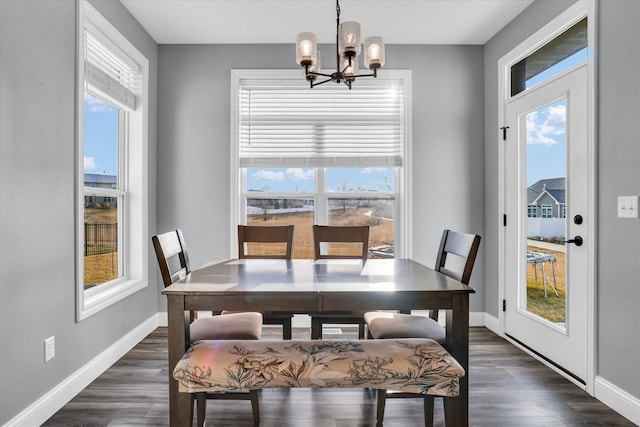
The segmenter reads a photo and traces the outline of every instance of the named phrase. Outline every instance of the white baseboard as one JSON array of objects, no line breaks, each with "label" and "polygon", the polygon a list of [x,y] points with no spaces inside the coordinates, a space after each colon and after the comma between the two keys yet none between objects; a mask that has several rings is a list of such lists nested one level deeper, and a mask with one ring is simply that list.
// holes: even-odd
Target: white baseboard
[{"label": "white baseboard", "polygon": [[[2,427],[28,427],[42,424],[129,351],[151,332],[161,326],[167,327],[167,312],[159,312],[144,322],[124,336],[99,355],[63,381],[8,422]],[[596,377],[594,385],[594,393],[596,398],[634,423],[640,425],[640,400],[601,377]],[[470,327],[485,326],[500,336],[501,330],[499,319],[486,313],[478,312],[471,312],[470,317]],[[293,320],[293,327],[310,327],[310,317],[306,315],[296,315]]]},{"label": "white baseboard", "polygon": [[481,313],[484,317],[484,326],[496,334],[500,336],[502,336],[502,329],[499,317],[495,317],[487,313]]},{"label": "white baseboard", "polygon": [[52,416],[92,382],[102,374],[150,333],[158,327],[159,313],[152,316],[113,344],[108,348],[37,400],[16,416],[7,422],[3,427],[28,427],[40,425]]},{"label": "white baseboard", "polygon": [[157,315],[158,323],[158,327],[168,327],[168,315],[166,311],[164,312],[158,312]]},{"label": "white baseboard", "polygon": [[[311,324],[311,320],[310,316],[303,314],[295,314],[292,320],[292,328],[310,328]],[[470,326],[474,327],[485,326],[487,314],[482,312],[471,312],[470,315]],[[168,318],[166,312],[158,312],[159,325],[158,326],[162,327],[166,327],[168,324]],[[421,314],[428,315],[428,312],[422,313],[419,311],[415,311],[414,314]],[[444,319],[444,316],[440,316],[440,318]]]},{"label": "white baseboard", "polygon": [[[471,327],[478,327],[485,326],[485,319],[486,313],[478,312],[470,312],[469,322]],[[306,327],[310,327],[310,317],[307,315],[295,315],[292,321],[292,327],[300,327],[302,328]],[[429,311],[422,311],[418,310],[413,312],[414,314],[427,316]],[[445,316],[440,316],[444,324],[446,318]]]},{"label": "white baseboard", "polygon": [[594,393],[596,398],[637,425],[640,425],[640,400],[601,377],[596,377],[594,384]]},{"label": "white baseboard", "polygon": [[483,312],[470,312],[469,315],[469,326],[472,327],[481,327],[485,326],[485,313]]},{"label": "white baseboard", "polygon": [[309,315],[303,314],[295,314],[292,320],[292,328],[310,328],[311,326],[311,318]]}]

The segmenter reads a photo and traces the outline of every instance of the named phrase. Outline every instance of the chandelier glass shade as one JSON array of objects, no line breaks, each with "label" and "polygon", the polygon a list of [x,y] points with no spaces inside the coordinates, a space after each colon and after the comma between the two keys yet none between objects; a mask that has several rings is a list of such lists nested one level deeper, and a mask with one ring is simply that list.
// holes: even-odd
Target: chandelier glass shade
[{"label": "chandelier glass shade", "polygon": [[336,65],[335,72],[329,74],[321,72],[320,52],[317,47],[317,39],[315,34],[310,32],[299,33],[296,38],[296,61],[303,69],[306,80],[310,83],[310,88],[331,81],[338,83],[345,83],[351,90],[351,84],[356,78],[365,77],[377,77],[377,70],[385,64],[385,50],[383,38],[379,36],[368,37],[364,42],[364,66],[372,72],[368,74],[359,74],[358,67],[358,58],[361,53],[362,46],[360,35],[361,31],[360,24],[354,21],[340,22],[340,9],[339,0],[336,0]]}]

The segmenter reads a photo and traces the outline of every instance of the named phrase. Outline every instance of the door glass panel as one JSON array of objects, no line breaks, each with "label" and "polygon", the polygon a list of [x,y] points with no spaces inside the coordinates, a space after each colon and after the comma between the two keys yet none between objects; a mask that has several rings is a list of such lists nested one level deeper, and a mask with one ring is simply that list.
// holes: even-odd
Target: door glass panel
[{"label": "door glass panel", "polygon": [[[247,225],[256,225],[260,226],[271,225],[294,225],[293,258],[312,259],[314,255],[312,226],[314,222],[314,199],[284,198],[269,199],[263,198],[247,199]],[[248,249],[250,253],[282,253],[283,249],[275,244],[262,244],[252,243]]]},{"label": "door glass panel", "polygon": [[526,114],[526,129],[527,133],[526,152],[526,199],[521,209],[526,212],[525,227],[527,241],[526,250],[526,286],[523,293],[527,298],[520,298],[521,308],[564,328],[566,317],[566,263],[565,234],[567,152],[566,125],[566,99],[562,99]]}]

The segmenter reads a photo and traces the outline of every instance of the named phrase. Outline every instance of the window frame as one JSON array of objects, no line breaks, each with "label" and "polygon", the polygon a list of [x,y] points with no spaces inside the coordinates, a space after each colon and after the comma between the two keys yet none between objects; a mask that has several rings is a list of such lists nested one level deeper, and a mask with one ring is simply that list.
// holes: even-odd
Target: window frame
[{"label": "window frame", "polygon": [[553,206],[549,204],[545,204],[541,205],[541,218],[553,218]]},{"label": "window frame", "polygon": [[[394,167],[395,179],[394,193],[372,193],[352,192],[342,193],[326,191],[326,169],[336,166],[319,167],[309,166],[315,170],[315,193],[283,192],[267,193],[269,198],[314,198],[314,224],[328,224],[328,198],[395,198],[394,239],[396,258],[410,258],[412,254],[412,242],[408,227],[411,222],[411,171],[412,167],[411,156],[412,129],[411,70],[388,70],[378,76],[378,80],[390,79],[402,81],[405,88],[404,127],[403,163],[401,167]],[[245,193],[246,175],[240,165],[239,152],[239,108],[238,95],[243,79],[288,80],[299,82],[302,78],[298,70],[282,70],[232,69],[231,74],[231,91],[230,96],[231,114],[230,163],[231,167],[230,236],[230,254],[237,252],[237,225],[242,224],[246,217],[246,198],[257,198],[258,193]]]},{"label": "window frame", "polygon": [[[85,0],[78,1],[77,49],[76,124],[76,314],[76,321],[81,321],[148,286],[148,167],[148,83],[149,61],[105,18]],[[115,189],[84,187],[84,90],[113,105],[115,103],[85,86],[85,61],[84,36],[85,28],[98,32],[138,64],[141,77],[140,100],[134,111],[126,111],[116,104],[119,111],[118,181]],[[118,198],[118,251],[119,277],[89,289],[84,290],[84,195]]]}]

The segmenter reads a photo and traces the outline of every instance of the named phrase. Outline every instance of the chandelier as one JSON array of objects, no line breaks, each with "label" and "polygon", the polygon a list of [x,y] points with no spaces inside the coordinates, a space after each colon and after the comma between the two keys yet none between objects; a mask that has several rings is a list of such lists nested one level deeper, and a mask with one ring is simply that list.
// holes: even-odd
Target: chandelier
[{"label": "chandelier", "polygon": [[303,32],[298,34],[296,40],[296,62],[303,68],[305,77],[312,87],[331,81],[338,83],[344,83],[351,89],[353,80],[362,77],[377,77],[377,69],[383,67],[385,60],[385,54],[383,38],[379,36],[373,36],[366,39],[364,43],[364,66],[373,72],[369,74],[358,74],[358,56],[361,52],[360,31],[360,26],[358,22],[351,21],[340,23],[340,9],[339,0],[336,0],[336,12],[337,16],[336,33],[336,65],[335,72],[327,74],[321,72],[321,65],[320,52],[317,48],[316,35],[310,32]]}]

